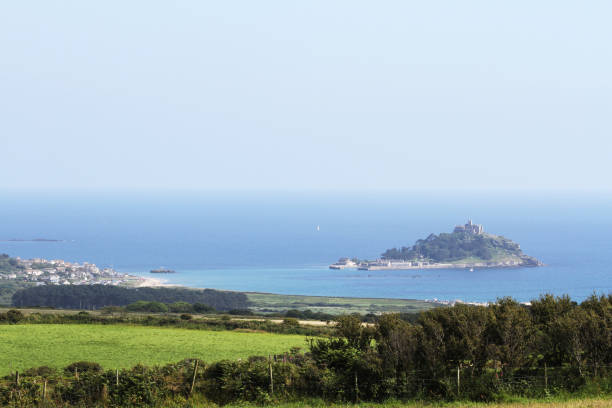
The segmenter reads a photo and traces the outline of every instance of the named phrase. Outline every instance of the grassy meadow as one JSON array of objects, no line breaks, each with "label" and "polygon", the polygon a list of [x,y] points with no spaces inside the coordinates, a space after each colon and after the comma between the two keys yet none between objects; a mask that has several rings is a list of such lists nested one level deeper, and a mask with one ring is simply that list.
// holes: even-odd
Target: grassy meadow
[{"label": "grassy meadow", "polygon": [[331,297],[321,296],[285,295],[265,293],[245,292],[251,305],[251,309],[258,312],[281,312],[291,309],[304,310],[309,309],[315,312],[320,312],[335,315],[357,313],[363,314],[374,313],[391,313],[406,312],[411,313],[425,311],[436,307],[439,305],[421,300],[401,299],[366,298]]},{"label": "grassy meadow", "polygon": [[210,362],[225,359],[237,359],[255,355],[278,354],[287,351],[292,347],[306,347],[304,335],[287,335],[230,331],[216,331],[120,325],[104,325],[60,324],[56,325],[38,324],[0,326],[0,375],[5,375],[12,371],[41,366],[62,368],[73,362],[85,360],[98,362],[106,369],[128,368],[140,363],[148,365],[163,364],[179,361],[185,358],[198,358]]},{"label": "grassy meadow", "polygon": [[[420,402],[395,402],[391,401],[383,403],[338,404],[319,400],[273,405],[276,408],[375,408],[605,408],[612,407],[612,399],[594,398],[586,398],[584,399],[576,399],[564,400],[560,399],[540,400],[529,400],[518,402],[485,403],[471,402],[434,403]],[[257,405],[241,403],[237,405],[230,404],[225,406],[226,408],[251,407],[257,407]],[[213,404],[202,403],[192,405],[195,407],[217,407]]]}]

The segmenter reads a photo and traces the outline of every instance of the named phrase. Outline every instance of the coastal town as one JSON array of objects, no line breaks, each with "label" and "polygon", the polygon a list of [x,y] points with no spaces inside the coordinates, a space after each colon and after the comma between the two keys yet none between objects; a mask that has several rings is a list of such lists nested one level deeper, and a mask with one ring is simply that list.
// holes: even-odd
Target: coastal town
[{"label": "coastal town", "polygon": [[12,258],[14,264],[10,271],[0,271],[0,280],[11,280],[23,282],[33,283],[37,285],[102,285],[125,286],[142,286],[147,283],[148,279],[136,276],[120,273],[111,268],[100,268],[94,264],[86,262],[81,263],[69,262],[62,260],[48,260],[40,258],[26,259],[16,258]]}]

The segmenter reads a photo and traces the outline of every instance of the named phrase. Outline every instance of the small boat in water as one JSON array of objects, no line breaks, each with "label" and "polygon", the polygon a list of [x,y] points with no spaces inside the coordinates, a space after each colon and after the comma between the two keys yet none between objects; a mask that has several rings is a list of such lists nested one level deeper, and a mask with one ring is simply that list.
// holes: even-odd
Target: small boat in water
[{"label": "small boat in water", "polygon": [[340,258],[337,262],[329,266],[329,269],[334,269],[336,270],[348,268],[354,268],[358,266],[354,261],[349,259],[350,258]]},{"label": "small boat in water", "polygon": [[150,273],[163,274],[171,274],[176,273],[176,271],[169,269],[165,269],[159,268],[161,269],[154,269],[150,271]]}]

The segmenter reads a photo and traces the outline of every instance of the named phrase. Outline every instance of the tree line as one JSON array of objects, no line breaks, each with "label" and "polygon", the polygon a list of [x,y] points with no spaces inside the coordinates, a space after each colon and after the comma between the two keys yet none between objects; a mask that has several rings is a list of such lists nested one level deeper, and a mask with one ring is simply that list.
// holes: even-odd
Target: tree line
[{"label": "tree line", "polygon": [[128,288],[116,286],[98,285],[46,285],[22,289],[13,294],[12,305],[19,307],[48,307],[72,309],[98,309],[108,306],[123,306],[140,301],[167,303],[184,302],[192,304],[203,304],[220,311],[225,311],[235,309],[246,309],[250,305],[245,293],[223,291],[208,289],[165,288],[167,287],[155,288],[146,287],[138,288]]}]

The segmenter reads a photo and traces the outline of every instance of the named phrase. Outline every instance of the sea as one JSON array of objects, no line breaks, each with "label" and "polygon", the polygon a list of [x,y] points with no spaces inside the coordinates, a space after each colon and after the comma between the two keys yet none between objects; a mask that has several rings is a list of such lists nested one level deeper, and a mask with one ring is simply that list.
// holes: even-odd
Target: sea
[{"label": "sea", "polygon": [[[0,193],[0,252],[23,258],[41,258],[94,263],[101,267],[111,267],[120,272],[164,279],[167,283],[203,288],[287,294],[378,298],[458,300],[469,302],[486,302],[509,296],[521,301],[536,299],[542,294],[569,295],[576,300],[612,292],[612,195],[592,192],[468,192],[464,191],[364,192],[85,192],[13,192]],[[536,268],[384,271],[330,270],[327,266],[341,257],[377,258],[386,248],[408,246],[432,233],[449,232],[458,224],[463,224],[469,219],[484,226],[485,231],[504,236],[520,244],[524,252],[541,260],[547,266]],[[149,270],[161,267],[172,269],[178,273],[170,275],[150,275]],[[59,240],[55,242],[32,242],[33,239]]]}]

